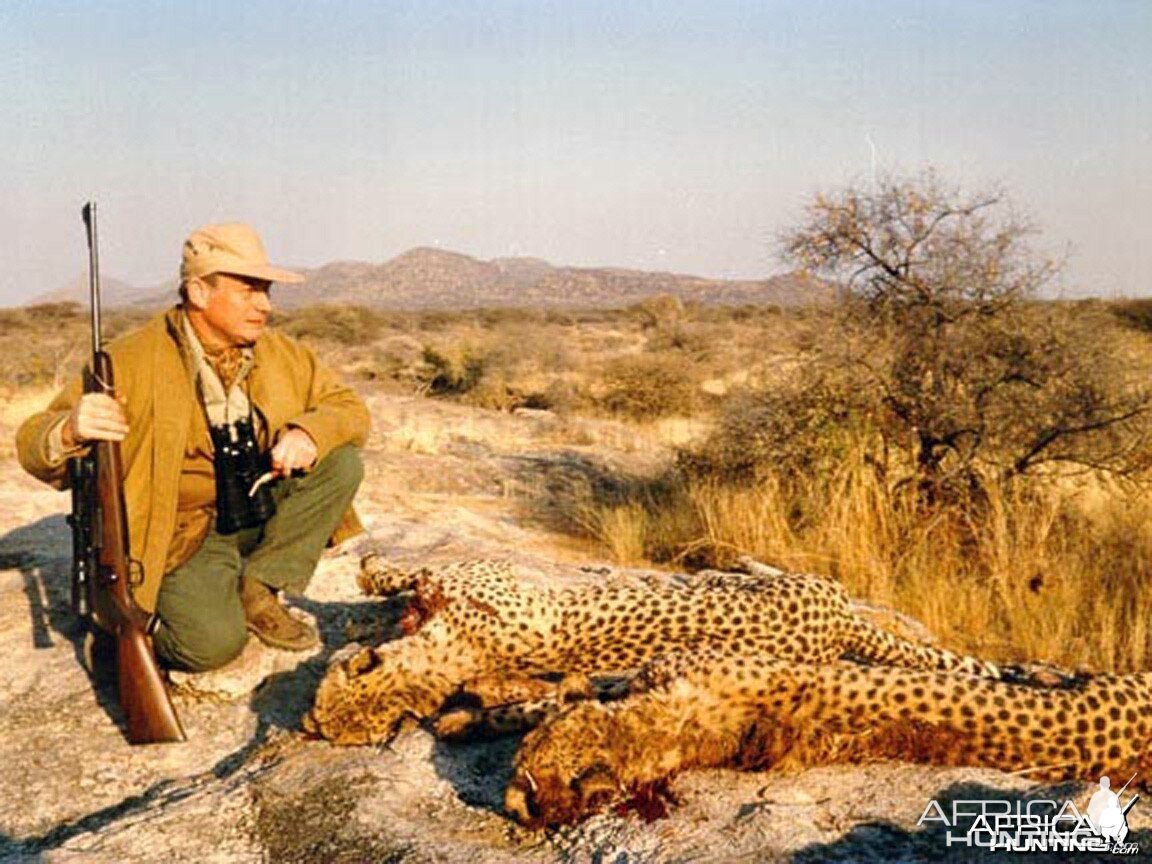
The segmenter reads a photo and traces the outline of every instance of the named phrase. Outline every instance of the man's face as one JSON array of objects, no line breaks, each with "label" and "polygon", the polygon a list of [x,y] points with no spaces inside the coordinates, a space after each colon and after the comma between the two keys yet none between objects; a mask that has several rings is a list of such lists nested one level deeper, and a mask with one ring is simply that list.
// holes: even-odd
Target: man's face
[{"label": "man's face", "polygon": [[200,322],[206,332],[200,334],[217,345],[244,346],[253,344],[263,331],[272,308],[269,294],[270,282],[249,277],[218,273],[200,280],[207,290],[190,293],[190,299],[200,313]]}]

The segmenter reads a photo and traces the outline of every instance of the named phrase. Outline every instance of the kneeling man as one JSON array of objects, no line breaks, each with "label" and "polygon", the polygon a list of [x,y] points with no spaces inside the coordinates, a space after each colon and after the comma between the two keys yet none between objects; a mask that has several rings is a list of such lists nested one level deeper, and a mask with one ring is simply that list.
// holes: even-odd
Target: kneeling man
[{"label": "kneeling man", "polygon": [[[271,647],[302,651],[318,643],[316,630],[287,613],[278,596],[305,590],[326,544],[356,534],[361,528],[349,506],[364,474],[359,451],[367,436],[369,417],[363,401],[303,345],[267,327],[272,283],[300,283],[302,276],[270,265],[259,236],[246,224],[209,225],[192,232],[183,247],[179,304],[107,346],[116,376],[117,399],[98,393],[84,394],[81,380],[73,381],[46,408],[22,423],[17,439],[20,462],[28,472],[60,489],[68,484],[67,461],[95,440],[120,441],[132,558],[142,564],[142,579],[133,591],[136,602],[159,618],[152,642],[159,660],[174,668],[200,672],[225,665],[241,652],[250,631]],[[264,472],[274,478],[250,495],[255,478]]]}]

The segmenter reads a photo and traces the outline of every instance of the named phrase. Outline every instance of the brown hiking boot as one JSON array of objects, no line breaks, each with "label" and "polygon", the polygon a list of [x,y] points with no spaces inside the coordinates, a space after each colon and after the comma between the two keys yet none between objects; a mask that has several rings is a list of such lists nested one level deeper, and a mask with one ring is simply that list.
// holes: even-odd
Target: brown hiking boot
[{"label": "brown hiking boot", "polygon": [[265,644],[275,648],[292,651],[304,651],[319,644],[319,635],[312,626],[290,615],[278,600],[275,589],[254,580],[243,580],[241,586],[241,597],[247,629]]}]

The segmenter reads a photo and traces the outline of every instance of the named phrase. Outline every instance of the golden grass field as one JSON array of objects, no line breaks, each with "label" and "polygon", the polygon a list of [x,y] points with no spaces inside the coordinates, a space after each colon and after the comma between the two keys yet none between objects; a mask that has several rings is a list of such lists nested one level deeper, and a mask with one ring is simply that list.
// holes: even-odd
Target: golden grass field
[{"label": "golden grass field", "polygon": [[[836,460],[808,476],[775,476],[770,465],[756,484],[723,482],[677,471],[676,452],[705,438],[728,397],[750,383],[762,386],[782,375],[822,337],[825,311],[686,307],[669,298],[658,298],[625,310],[386,313],[361,309],[309,308],[280,317],[281,326],[306,341],[362,391],[401,392],[460,402],[481,411],[546,410],[565,418],[610,417],[626,425],[632,448],[652,448],[646,469],[635,476],[621,474],[567,496],[548,517],[557,528],[621,564],[687,568],[726,565],[741,553],[783,567],[824,574],[840,580],[857,597],[894,607],[919,619],[949,645],[1007,662],[1030,660],[1119,671],[1149,668],[1152,654],[1152,502],[1147,476],[1114,479],[1091,473],[1040,476],[1025,484],[988,479],[982,508],[916,506],[872,470],[864,448],[846,438]],[[74,307],[54,306],[0,312],[0,347],[8,358],[0,385],[4,415],[13,418],[42,403],[51,389],[76,371],[85,356],[87,317]],[[1134,356],[1152,356],[1147,334],[1126,315],[1114,314],[1108,335]],[[109,315],[113,334],[144,320],[141,313]],[[573,422],[568,444],[595,449],[586,427]],[[1085,307],[1098,318],[1109,306],[1093,301]]]}]

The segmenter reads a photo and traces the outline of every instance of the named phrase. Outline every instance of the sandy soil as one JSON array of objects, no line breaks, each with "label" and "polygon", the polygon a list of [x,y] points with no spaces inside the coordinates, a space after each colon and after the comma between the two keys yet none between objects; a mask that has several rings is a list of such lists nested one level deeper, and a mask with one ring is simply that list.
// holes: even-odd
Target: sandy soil
[{"label": "sandy soil", "polygon": [[[0,404],[0,687],[0,859],[13,861],[380,862],[524,862],[925,861],[970,859],[946,846],[942,830],[915,826],[929,800],[984,799],[1036,795],[1087,802],[1087,787],[1044,788],[998,772],[890,765],[814,770],[792,778],[714,770],[689,773],[674,784],[681,802],[668,819],[646,824],[633,815],[602,814],[575,828],[554,832],[525,831],[501,815],[501,801],[516,741],[446,746],[415,727],[387,747],[337,748],[301,737],[298,722],[330,657],[350,641],[385,638],[397,614],[396,605],[361,598],[353,582],[359,553],[368,544],[401,561],[449,561],[472,557],[515,556],[561,579],[581,577],[580,564],[599,566],[578,543],[548,530],[548,502],[576,483],[599,482],[615,471],[649,471],[661,456],[659,437],[637,440],[635,431],[610,424],[564,422],[542,414],[503,415],[415,399],[370,396],[376,428],[365,452],[368,477],[357,501],[371,534],[324,560],[299,608],[316,619],[324,636],[323,648],[306,657],[250,646],[237,668],[215,678],[183,680],[175,702],[191,740],[181,745],[130,747],[122,737],[113,681],[88,675],[83,666],[83,634],[68,610],[70,538],[64,518],[69,500],[22,474],[11,453],[14,427],[34,398]],[[1131,812],[1132,839],[1152,853],[1152,807],[1140,804]]]}]

